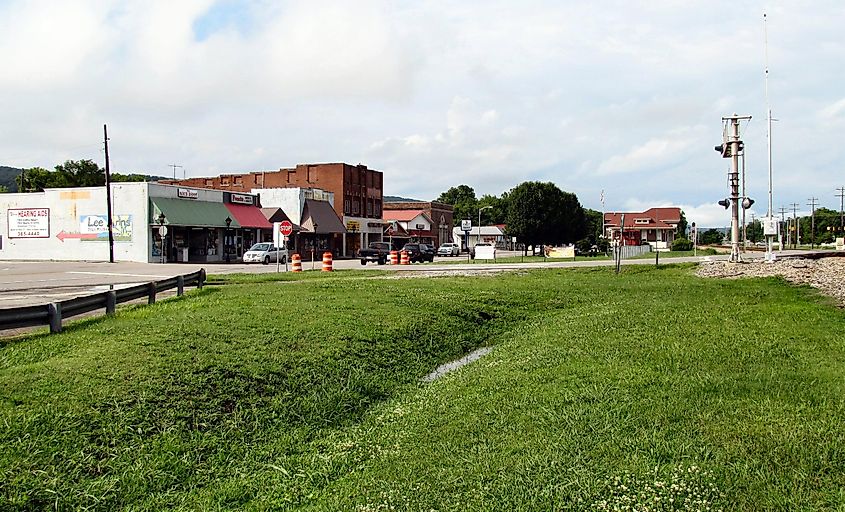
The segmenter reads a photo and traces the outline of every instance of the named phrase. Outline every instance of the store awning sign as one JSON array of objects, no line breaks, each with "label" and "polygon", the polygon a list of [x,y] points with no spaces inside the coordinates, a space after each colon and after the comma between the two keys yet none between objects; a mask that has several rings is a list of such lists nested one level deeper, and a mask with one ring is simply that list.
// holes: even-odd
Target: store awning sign
[{"label": "store awning sign", "polygon": [[248,205],[254,205],[254,197],[251,195],[231,193],[230,196],[230,202],[232,203]]},{"label": "store awning sign", "polygon": [[177,188],[177,195],[179,198],[190,199],[198,199],[198,191],[193,189]]}]

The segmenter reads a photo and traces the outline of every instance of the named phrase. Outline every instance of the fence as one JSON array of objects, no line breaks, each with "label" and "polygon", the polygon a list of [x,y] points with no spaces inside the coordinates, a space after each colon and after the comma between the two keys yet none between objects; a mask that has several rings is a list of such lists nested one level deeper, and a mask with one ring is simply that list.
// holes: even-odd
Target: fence
[{"label": "fence", "polygon": [[621,250],[621,258],[624,259],[630,258],[644,254],[652,252],[652,249],[650,245],[641,245],[633,246],[625,245],[623,246],[611,247],[611,255],[615,257],[616,255],[616,251]]},{"label": "fence", "polygon": [[49,325],[51,334],[61,332],[63,318],[68,318],[100,309],[105,309],[106,314],[113,314],[118,304],[147,297],[149,305],[155,303],[157,293],[177,288],[177,296],[184,294],[184,287],[194,285],[197,289],[201,289],[206,279],[206,273],[203,268],[196,272],[134,286],[47,304],[4,309],[0,309],[0,330],[36,326]]}]

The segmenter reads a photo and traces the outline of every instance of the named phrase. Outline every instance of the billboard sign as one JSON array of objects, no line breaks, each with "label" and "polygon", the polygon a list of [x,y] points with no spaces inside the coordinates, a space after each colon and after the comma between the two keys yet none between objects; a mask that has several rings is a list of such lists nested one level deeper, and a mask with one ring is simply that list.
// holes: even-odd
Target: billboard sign
[{"label": "billboard sign", "polygon": [[8,235],[10,239],[15,238],[50,238],[50,226],[49,224],[50,212],[49,208],[24,208],[20,209],[8,209]]}]

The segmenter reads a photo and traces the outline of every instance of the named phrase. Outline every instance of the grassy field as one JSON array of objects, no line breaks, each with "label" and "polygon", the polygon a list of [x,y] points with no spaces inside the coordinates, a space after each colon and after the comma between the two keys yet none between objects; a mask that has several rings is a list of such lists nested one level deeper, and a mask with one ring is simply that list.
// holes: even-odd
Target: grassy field
[{"label": "grassy field", "polygon": [[[689,266],[625,267],[618,277],[610,269],[529,271],[481,278],[382,279],[387,274],[372,272],[215,278],[216,285],[183,298],[125,310],[112,318],[79,322],[60,335],[23,337],[0,345],[0,510],[86,509],[107,510],[609,510],[634,503],[665,510],[841,510],[845,505],[845,349],[843,312],[808,288],[791,287],[776,279],[720,281],[695,278]],[[419,380],[436,366],[482,346],[495,347],[488,356],[433,383],[423,385]]]}]

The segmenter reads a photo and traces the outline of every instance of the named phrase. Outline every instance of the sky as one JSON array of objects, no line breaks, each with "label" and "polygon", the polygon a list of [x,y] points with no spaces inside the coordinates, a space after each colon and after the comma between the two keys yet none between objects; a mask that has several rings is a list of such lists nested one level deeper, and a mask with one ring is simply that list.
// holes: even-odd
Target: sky
[{"label": "sky", "polygon": [[499,195],[524,181],[550,181],[577,196],[584,207],[609,211],[640,211],[653,206],[678,206],[699,226],[728,226],[730,213],[715,203],[728,195],[728,162],[712,149],[722,140],[722,116],[752,115],[742,126],[748,195],[757,201],[748,213],[762,218],[767,212],[768,170],[765,62],[768,53],[774,211],[797,202],[799,214],[809,211],[809,198],[838,211],[837,188],[845,185],[845,34],[845,2],[751,2],[657,0],[649,2],[471,1],[285,1],[255,0],[33,1],[0,0],[0,165],[51,168],[65,160],[89,158],[104,166],[103,125],[108,125],[111,168],[116,172],[171,175],[203,176],[285,168],[304,163],[345,162],[384,171],[384,194],[431,200],[450,187],[466,184],[481,194]]}]

